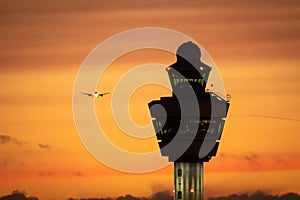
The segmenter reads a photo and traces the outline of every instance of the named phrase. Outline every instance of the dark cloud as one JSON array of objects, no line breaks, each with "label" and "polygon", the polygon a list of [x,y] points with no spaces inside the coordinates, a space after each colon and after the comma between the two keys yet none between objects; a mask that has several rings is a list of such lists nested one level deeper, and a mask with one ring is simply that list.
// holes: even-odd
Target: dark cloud
[{"label": "dark cloud", "polygon": [[8,156],[0,156],[0,161],[1,165],[5,166],[8,165],[10,158],[11,160],[11,155],[6,155]]},{"label": "dark cloud", "polygon": [[233,163],[236,162],[243,163],[243,166],[247,166],[247,168],[252,170],[277,169],[293,169],[297,168],[297,163],[294,163],[292,159],[289,157],[285,157],[279,154],[265,154],[259,155],[258,153],[251,151],[247,152],[249,153],[238,154],[224,153],[220,153],[218,157],[219,160],[221,160]]},{"label": "dark cloud", "polygon": [[[116,199],[108,198],[88,198],[86,199],[84,198],[79,200],[115,200]],[[78,200],[78,199],[69,198],[68,200]]]},{"label": "dark cloud", "polygon": [[19,159],[16,159],[13,154],[12,156],[11,154],[9,155],[0,155],[0,166],[3,167],[12,166],[10,165],[20,166],[24,167],[25,165],[26,164]]},{"label": "dark cloud", "polygon": [[242,160],[246,162],[250,165],[260,165],[261,156],[258,156],[260,155],[254,152],[250,151],[249,153],[245,154],[238,155],[236,154],[232,154],[220,153],[220,158],[223,159],[229,159]]},{"label": "dark cloud", "polygon": [[116,200],[173,200],[174,198],[169,191],[165,190],[166,191],[160,191],[156,192],[149,197],[135,197],[129,194],[128,194],[125,196],[121,196],[116,198]]},{"label": "dark cloud", "polygon": [[260,166],[260,161],[261,157],[258,154],[253,152],[249,152],[249,154],[245,155],[242,156],[242,160],[243,159],[247,162],[249,166],[256,166],[256,167]]},{"label": "dark cloud", "polygon": [[[279,195],[272,195],[259,191],[256,192],[252,194],[243,193],[245,194],[233,194],[226,196],[214,197],[210,197],[206,200],[300,200],[300,198],[299,194],[290,192],[285,194]],[[78,199],[70,198],[67,200],[173,200],[174,197],[173,197],[169,191],[162,191],[155,193],[149,197],[135,197],[129,194],[115,198],[84,198]]]},{"label": "dark cloud", "polygon": [[173,200],[173,197],[169,191],[165,190],[166,191],[162,191],[156,192],[156,193],[152,195],[151,200]]},{"label": "dark cloud", "polygon": [[[300,195],[296,193],[292,193],[292,192],[280,195],[273,195],[269,194],[259,191],[256,192],[251,194],[246,193],[242,194],[233,194],[226,196],[212,197],[208,197],[208,199],[206,200],[300,200]],[[66,200],[173,200],[173,197],[170,192],[166,190],[167,191],[163,191],[157,192],[153,194],[149,197],[136,197],[129,194],[115,198],[108,197],[104,198],[69,198]],[[17,190],[15,190],[11,194],[6,196],[0,197],[0,200],[38,200],[38,198],[36,197],[26,197],[26,192]]]},{"label": "dark cloud", "polygon": [[51,177],[55,176],[55,172],[53,171],[39,171],[38,174],[39,176],[44,177]]},{"label": "dark cloud", "polygon": [[249,154],[244,156],[244,159],[248,161],[258,160],[260,157],[257,153],[251,152]]},{"label": "dark cloud", "polygon": [[84,198],[78,199],[74,198],[70,198],[67,200],[173,200],[174,197],[173,197],[169,191],[165,190],[166,191],[162,191],[156,192],[149,197],[136,197],[130,194],[128,194],[124,196],[120,196],[116,198],[106,197],[108,198]]},{"label": "dark cloud", "polygon": [[36,197],[26,197],[26,193],[23,191],[15,190],[9,195],[5,195],[7,196],[0,197],[0,200],[38,200],[38,198]]},{"label": "dark cloud", "polygon": [[145,198],[141,198],[135,197],[129,194],[125,195],[127,196],[121,196],[115,199],[118,200],[147,200]]},{"label": "dark cloud", "polygon": [[0,145],[3,144],[11,143],[15,144],[20,145],[23,143],[17,140],[17,139],[7,135],[0,135]]},{"label": "dark cloud", "polygon": [[83,171],[78,170],[77,171],[73,171],[73,175],[80,177],[85,175],[81,172]]},{"label": "dark cloud", "polygon": [[43,149],[51,149],[51,146],[50,145],[38,143],[38,146]]},{"label": "dark cloud", "polygon": [[208,200],[300,200],[300,195],[299,195],[295,193],[288,193],[280,195],[272,195],[268,194],[259,191],[252,194],[239,194],[241,195],[236,194],[232,194],[227,196],[213,197],[209,197]]}]

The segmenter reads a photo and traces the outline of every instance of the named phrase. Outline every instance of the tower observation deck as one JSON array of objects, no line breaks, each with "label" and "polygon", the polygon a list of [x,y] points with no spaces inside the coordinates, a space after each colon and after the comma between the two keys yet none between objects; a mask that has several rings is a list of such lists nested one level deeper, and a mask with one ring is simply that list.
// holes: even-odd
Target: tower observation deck
[{"label": "tower observation deck", "polygon": [[200,61],[201,56],[201,52],[198,46],[191,42],[186,42],[179,47],[176,53],[177,58],[177,62],[166,68],[172,88],[172,96],[168,97],[162,97],[158,100],[151,101],[148,105],[149,107],[158,143],[162,156],[167,156],[170,162],[174,162],[174,186],[175,188],[174,199],[193,200],[203,200],[203,162],[208,162],[217,152],[229,106],[229,100],[223,98],[212,92],[206,91],[206,85],[211,71],[211,67]]}]

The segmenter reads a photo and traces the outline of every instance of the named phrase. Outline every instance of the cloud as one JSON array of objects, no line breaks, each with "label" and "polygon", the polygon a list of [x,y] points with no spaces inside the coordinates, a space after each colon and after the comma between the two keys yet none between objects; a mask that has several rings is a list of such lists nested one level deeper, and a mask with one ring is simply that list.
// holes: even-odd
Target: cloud
[{"label": "cloud", "polygon": [[173,200],[174,198],[168,190],[163,190],[165,191],[161,191],[153,193],[150,197],[136,197],[130,194],[126,194],[125,196],[120,196],[116,198],[106,197],[108,198],[82,198],[78,199],[74,198],[68,198],[68,200]]},{"label": "cloud", "polygon": [[51,177],[55,176],[55,172],[53,171],[40,171],[38,172],[39,176],[44,177]]},{"label": "cloud", "polygon": [[227,170],[234,170],[236,171],[251,170],[259,171],[263,170],[272,171],[277,170],[298,169],[299,167],[299,162],[298,162],[294,160],[294,156],[297,156],[297,154],[292,154],[283,156],[282,154],[266,153],[260,154],[256,152],[252,151],[247,152],[239,154],[237,153],[220,153],[218,157],[219,161],[221,161],[226,162],[228,166]]},{"label": "cloud", "polygon": [[[279,195],[273,195],[265,193],[265,192],[258,191],[254,193],[232,194],[226,196],[212,197],[208,197],[207,200],[298,200],[300,199],[300,195],[296,193],[290,192],[285,194]],[[160,191],[153,194],[149,197],[136,197],[129,194],[115,198],[108,197],[104,198],[79,198],[81,199],[71,197],[66,200],[173,200],[173,197],[169,191],[165,190],[164,191]],[[15,190],[11,194],[6,196],[0,197],[0,200],[12,200],[16,199],[21,200],[38,200],[38,198],[36,197],[26,197],[26,192],[17,190]]]},{"label": "cloud", "polygon": [[147,200],[143,198],[144,199],[136,197],[135,197],[129,194],[125,195],[127,196],[121,196],[115,199],[118,200]]},{"label": "cloud", "polygon": [[21,160],[15,159],[13,155],[0,155],[0,166],[5,167],[11,165],[20,166],[24,167],[25,165],[25,163],[20,161]]},{"label": "cloud", "polygon": [[13,143],[14,144],[20,145],[23,143],[17,140],[17,139],[7,135],[0,135],[0,145],[3,144]]},{"label": "cloud", "polygon": [[249,165],[260,165],[260,159],[261,159],[259,155],[258,154],[253,152],[249,152],[249,154],[241,156],[243,157],[241,158],[247,161]]},{"label": "cloud", "polygon": [[38,146],[43,149],[51,149],[51,146],[50,145],[38,143]]},{"label": "cloud", "polygon": [[267,159],[264,157],[263,157],[257,153],[252,151],[249,151],[249,152],[241,154],[222,153],[219,154],[219,159],[225,161],[225,160],[230,163],[232,164],[234,163],[238,163],[243,164],[237,168],[242,169],[242,166],[247,168],[243,168],[243,169],[252,170],[259,170],[265,167],[266,166],[261,164]]},{"label": "cloud", "polygon": [[242,160],[246,161],[250,164],[258,164],[258,163],[261,158],[257,153],[251,151],[247,154],[238,155],[234,154],[220,153],[220,157],[223,159],[231,159]]},{"label": "cloud", "polygon": [[125,196],[121,196],[115,199],[118,200],[173,200],[174,198],[168,190],[163,190],[165,191],[160,191],[156,192],[149,197],[145,198],[147,197],[135,197],[129,194],[128,194]]},{"label": "cloud", "polygon": [[1,165],[5,166],[8,165],[10,158],[11,160],[11,155],[6,155],[8,156],[0,156]]},{"label": "cloud", "polygon": [[173,200],[173,197],[169,191],[165,190],[166,191],[162,191],[156,192],[156,193],[152,195],[151,200]]},{"label": "cloud", "polygon": [[[107,197],[109,198],[83,198],[79,200],[117,200],[112,198]],[[70,198],[67,200],[77,200],[79,199]]]},{"label": "cloud", "polygon": [[85,175],[81,172],[83,171],[78,170],[77,171],[73,171],[73,175],[80,177]]},{"label": "cloud", "polygon": [[300,199],[300,195],[299,195],[295,193],[288,193],[280,195],[273,195],[267,194],[263,192],[259,191],[256,192],[252,194],[246,194],[246,193],[238,195],[239,194],[232,194],[227,196],[213,197],[209,197],[208,200],[298,200]]},{"label": "cloud", "polygon": [[17,200],[15,199],[22,200],[38,200],[38,198],[36,197],[26,197],[26,192],[17,190],[15,190],[9,195],[5,195],[7,196],[0,197],[0,200]]}]

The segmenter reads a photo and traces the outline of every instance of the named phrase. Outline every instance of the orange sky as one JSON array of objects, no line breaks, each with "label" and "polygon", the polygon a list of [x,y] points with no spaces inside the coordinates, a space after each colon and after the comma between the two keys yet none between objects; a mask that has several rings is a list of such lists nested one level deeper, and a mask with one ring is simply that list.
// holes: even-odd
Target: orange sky
[{"label": "orange sky", "polygon": [[[205,164],[205,186],[206,196],[214,196],[236,192],[263,190],[273,193],[281,193],[291,191],[300,193],[300,163],[299,132],[300,111],[298,103],[300,91],[299,64],[300,6],[298,1],[212,1],[190,1],[186,2],[168,1],[132,1],[128,3],[121,1],[73,1],[69,0],[61,2],[31,0],[27,1],[13,0],[0,2],[0,92],[0,196],[10,193],[14,189],[26,190],[28,194],[47,200],[66,199],[70,197],[116,196],[128,193],[146,196],[162,188],[171,189],[173,184],[172,165],[161,170],[145,174],[129,174],[115,171],[98,162],[83,146],[77,134],[72,115],[72,96],[74,80],[82,62],[92,49],[101,42],[114,34],[133,28],[152,26],[174,29],[192,37],[206,49],[220,70],[228,93],[232,95],[231,105],[217,157]],[[112,64],[100,83],[98,90],[112,91],[118,78],[131,69],[138,65],[156,61],[166,65],[172,64],[176,60],[173,55],[157,51],[141,51],[125,55]],[[157,148],[154,138],[144,141],[125,139],[112,120],[109,108],[111,95],[95,103],[99,121],[106,120],[106,132],[115,144],[132,151],[149,151]],[[142,125],[149,123],[146,104],[151,99],[161,97],[169,91],[149,86],[139,89],[131,98],[130,111],[136,123]]]}]

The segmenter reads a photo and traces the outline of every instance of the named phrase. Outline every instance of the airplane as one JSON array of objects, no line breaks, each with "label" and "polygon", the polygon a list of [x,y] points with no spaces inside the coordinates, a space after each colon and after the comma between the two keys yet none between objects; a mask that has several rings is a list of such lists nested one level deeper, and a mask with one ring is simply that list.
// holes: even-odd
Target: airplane
[{"label": "airplane", "polygon": [[80,93],[88,96],[92,98],[95,97],[96,98],[97,97],[98,98],[108,94],[110,94],[110,92],[103,93],[99,93],[95,91],[94,93],[84,93],[82,92]]}]

